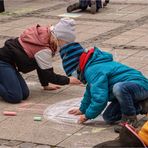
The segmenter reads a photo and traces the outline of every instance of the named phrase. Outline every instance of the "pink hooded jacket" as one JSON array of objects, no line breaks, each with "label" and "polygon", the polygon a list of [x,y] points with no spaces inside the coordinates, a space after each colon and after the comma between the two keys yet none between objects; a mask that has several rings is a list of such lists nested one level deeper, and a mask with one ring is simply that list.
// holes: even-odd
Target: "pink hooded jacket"
[{"label": "pink hooded jacket", "polygon": [[19,40],[19,42],[24,49],[24,50],[30,58],[34,58],[35,53],[36,53],[41,50],[44,49],[50,48],[49,42],[50,36],[50,32],[48,27],[45,27],[38,25],[34,26],[33,26],[25,30],[20,36],[18,40]]}]

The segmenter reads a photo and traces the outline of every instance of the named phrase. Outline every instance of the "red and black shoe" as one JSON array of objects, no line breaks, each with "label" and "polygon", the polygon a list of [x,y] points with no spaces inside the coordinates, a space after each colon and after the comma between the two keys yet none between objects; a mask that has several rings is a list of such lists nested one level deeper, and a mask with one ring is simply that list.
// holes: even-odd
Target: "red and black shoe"
[{"label": "red and black shoe", "polygon": [[136,115],[132,116],[122,115],[122,117],[119,123],[119,124],[114,127],[114,130],[116,133],[120,133],[121,129],[122,129],[122,125],[126,123],[133,126],[134,128],[136,126],[137,122],[137,116]]}]

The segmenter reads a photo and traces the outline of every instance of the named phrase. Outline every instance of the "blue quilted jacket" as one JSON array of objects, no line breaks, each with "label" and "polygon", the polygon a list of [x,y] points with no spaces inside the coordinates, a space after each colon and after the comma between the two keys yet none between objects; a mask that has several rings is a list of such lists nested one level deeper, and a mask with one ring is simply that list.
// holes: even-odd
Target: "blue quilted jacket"
[{"label": "blue quilted jacket", "polygon": [[88,119],[92,119],[96,117],[103,111],[106,106],[108,101],[112,101],[115,98],[112,92],[113,85],[119,82],[126,82],[124,81],[131,82],[135,82],[135,83],[140,85],[146,89],[147,91],[148,89],[148,79],[142,75],[142,73],[134,69],[122,64],[118,62],[113,61],[113,58],[111,54],[106,52],[101,51],[97,48],[95,46],[95,50],[93,55],[87,63],[85,67],[84,73],[84,77],[87,82],[86,90],[83,99],[82,99],[80,108],[81,112],[85,114],[85,115]]}]

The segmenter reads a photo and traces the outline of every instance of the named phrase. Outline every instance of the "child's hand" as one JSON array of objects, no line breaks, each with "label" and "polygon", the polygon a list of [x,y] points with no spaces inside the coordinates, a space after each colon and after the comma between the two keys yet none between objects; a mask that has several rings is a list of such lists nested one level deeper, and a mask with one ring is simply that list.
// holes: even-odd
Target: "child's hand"
[{"label": "child's hand", "polygon": [[70,84],[78,85],[82,83],[76,78],[72,76],[70,78],[69,76],[70,82]]},{"label": "child's hand", "polygon": [[88,119],[84,116],[86,115],[80,115],[79,120],[78,118],[78,123],[81,124],[87,121]]},{"label": "child's hand", "polygon": [[49,84],[48,86],[43,86],[43,89],[46,90],[51,91],[52,90],[56,90],[61,88],[61,86],[53,84]]},{"label": "child's hand", "polygon": [[82,113],[78,108],[74,108],[68,111],[69,114],[78,115],[82,115]]}]

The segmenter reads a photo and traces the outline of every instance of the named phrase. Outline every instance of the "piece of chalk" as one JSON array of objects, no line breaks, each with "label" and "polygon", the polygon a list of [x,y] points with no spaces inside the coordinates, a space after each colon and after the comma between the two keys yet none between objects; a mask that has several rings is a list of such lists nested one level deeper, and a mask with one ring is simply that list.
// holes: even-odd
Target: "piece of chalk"
[{"label": "piece of chalk", "polygon": [[16,116],[17,115],[16,112],[6,111],[4,111],[3,114],[7,116]]},{"label": "piece of chalk", "polygon": [[35,116],[37,117],[34,117],[34,121],[41,121],[42,119],[43,118],[39,116]]}]

